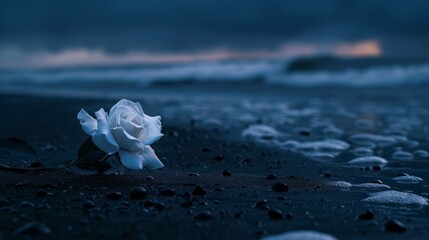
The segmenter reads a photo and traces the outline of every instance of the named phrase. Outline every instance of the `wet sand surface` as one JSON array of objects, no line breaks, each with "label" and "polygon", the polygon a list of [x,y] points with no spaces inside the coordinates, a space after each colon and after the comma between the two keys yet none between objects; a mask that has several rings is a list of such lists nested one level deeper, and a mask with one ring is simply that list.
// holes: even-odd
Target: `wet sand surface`
[{"label": "wet sand surface", "polygon": [[[427,239],[429,222],[427,207],[423,204],[389,204],[361,201],[373,193],[388,190],[413,193],[423,197],[428,195],[428,158],[421,154],[429,150],[427,121],[429,106],[423,89],[401,94],[381,93],[377,90],[323,91],[318,95],[313,90],[287,91],[274,90],[271,97],[267,89],[247,91],[245,96],[236,96],[240,90],[231,86],[222,97],[222,89],[200,90],[186,86],[181,97],[177,97],[178,88],[156,87],[129,99],[141,102],[144,110],[150,115],[162,115],[164,138],[152,145],[165,168],[159,170],[127,171],[122,175],[79,175],[64,169],[21,172],[1,170],[0,239],[93,239],[98,238],[123,239],[255,239],[292,230],[314,230],[330,234],[339,239]],[[87,138],[75,116],[81,107],[92,113],[102,107],[108,109],[119,99],[112,96],[111,100],[92,98],[50,97],[15,95],[1,95],[0,100],[1,138],[15,137],[27,141],[37,152],[38,159],[19,158],[6,148],[0,149],[0,163],[14,166],[28,167],[36,161],[39,165],[53,167],[75,158],[80,144]],[[386,166],[355,167],[347,163],[351,160],[366,155],[365,150],[388,161]],[[406,183],[392,179],[405,174],[420,177],[421,181]],[[254,129],[247,135],[243,133],[249,126],[271,127],[275,132],[262,132]],[[385,227],[392,219],[405,225],[405,233],[400,226]],[[399,151],[411,153],[412,159],[405,159],[403,154],[392,155]],[[336,139],[347,144],[337,142],[333,144],[319,143],[330,139]],[[358,135],[362,133],[388,137],[383,139]],[[363,183],[372,183],[378,185],[369,187],[357,186]],[[355,148],[365,148],[363,152],[357,152]],[[35,221],[33,227],[26,225]]]}]

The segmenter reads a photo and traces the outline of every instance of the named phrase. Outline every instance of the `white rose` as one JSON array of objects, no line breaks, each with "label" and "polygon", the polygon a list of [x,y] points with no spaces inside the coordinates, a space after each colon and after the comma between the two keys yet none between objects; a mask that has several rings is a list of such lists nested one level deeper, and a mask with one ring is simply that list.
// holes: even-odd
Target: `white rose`
[{"label": "white rose", "polygon": [[98,147],[109,154],[113,154],[118,152],[122,163],[126,168],[137,170],[146,167],[153,169],[161,168],[164,166],[158,158],[153,150],[149,145],[160,139],[163,135],[161,132],[161,116],[150,117],[144,113],[140,103],[122,99],[110,109],[109,115],[102,108],[95,113],[97,120],[90,116],[85,110],[81,109],[77,116],[84,131],[91,136],[94,143]]}]

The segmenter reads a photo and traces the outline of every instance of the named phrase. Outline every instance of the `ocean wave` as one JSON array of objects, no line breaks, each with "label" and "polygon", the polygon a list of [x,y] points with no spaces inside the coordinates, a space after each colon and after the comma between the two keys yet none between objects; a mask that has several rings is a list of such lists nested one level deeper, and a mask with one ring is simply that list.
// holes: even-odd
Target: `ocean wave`
[{"label": "ocean wave", "polygon": [[402,66],[398,65],[392,66],[381,66],[364,69],[348,69],[340,71],[331,71],[325,70],[306,72],[289,72],[285,70],[291,61],[277,61],[261,60],[258,61],[203,62],[201,63],[161,66],[98,68],[39,70],[6,71],[0,72],[0,83],[4,85],[11,85],[32,83],[33,84],[51,84],[69,82],[89,83],[100,82],[128,82],[143,85],[148,85],[159,82],[204,81],[253,81],[257,79],[268,84],[303,87],[324,86],[344,86],[355,87],[378,86],[415,85],[429,84],[429,64],[425,64]]}]

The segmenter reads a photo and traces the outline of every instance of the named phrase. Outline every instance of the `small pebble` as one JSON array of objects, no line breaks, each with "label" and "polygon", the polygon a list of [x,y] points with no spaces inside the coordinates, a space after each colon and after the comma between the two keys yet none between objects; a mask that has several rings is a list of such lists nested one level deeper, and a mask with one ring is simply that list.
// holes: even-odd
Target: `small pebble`
[{"label": "small pebble", "polygon": [[272,219],[282,219],[284,217],[283,212],[277,209],[272,209],[268,210],[268,216]]},{"label": "small pebble", "polygon": [[366,211],[358,216],[358,219],[361,220],[370,220],[374,219],[374,215],[372,211],[370,210],[366,210]]},{"label": "small pebble", "polygon": [[284,183],[279,182],[275,183],[272,187],[272,190],[278,192],[287,192],[288,190],[288,185]]},{"label": "small pebble", "polygon": [[213,217],[211,213],[212,212],[207,211],[203,211],[205,212],[202,212],[198,214],[193,218],[196,220],[203,220],[201,221],[209,220],[213,219]]},{"label": "small pebble", "polygon": [[228,177],[226,176],[231,176],[232,175],[230,171],[226,170],[223,171],[223,176]]},{"label": "small pebble", "polygon": [[32,221],[30,222],[29,222],[19,228],[15,230],[15,234],[36,235],[43,234],[47,234],[51,233],[51,229],[46,225],[37,221]]},{"label": "small pebble", "polygon": [[402,233],[406,231],[406,229],[405,225],[401,222],[397,220],[389,220],[385,225],[385,230],[391,232],[393,232]]},{"label": "small pebble", "polygon": [[122,193],[118,192],[109,192],[106,196],[107,199],[112,200],[118,200],[122,198]]},{"label": "small pebble", "polygon": [[173,196],[175,195],[175,193],[174,189],[165,189],[163,190],[158,194],[162,196],[168,196],[166,197]]},{"label": "small pebble", "polygon": [[136,200],[140,200],[145,198],[147,196],[147,192],[145,188],[140,186],[136,186],[138,187],[134,187],[130,192],[130,199]]},{"label": "small pebble", "polygon": [[32,202],[28,201],[22,201],[19,205],[19,207],[24,208],[30,208],[34,207],[34,204]]},{"label": "small pebble", "polygon": [[270,174],[265,178],[269,180],[274,180],[278,178],[275,174],[272,173]]},{"label": "small pebble", "polygon": [[201,196],[206,194],[207,193],[205,189],[200,185],[197,185],[194,189],[192,193],[193,195],[197,196]]}]

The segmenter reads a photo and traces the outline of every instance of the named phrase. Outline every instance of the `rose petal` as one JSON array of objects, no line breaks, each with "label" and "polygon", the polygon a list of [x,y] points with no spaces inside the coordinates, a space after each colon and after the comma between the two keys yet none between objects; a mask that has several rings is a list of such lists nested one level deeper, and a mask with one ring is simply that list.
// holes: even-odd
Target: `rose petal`
[{"label": "rose petal", "polygon": [[142,140],[145,145],[149,145],[155,142],[160,139],[163,135],[161,132],[162,127],[161,122],[161,117],[159,116],[152,117],[145,114],[145,118],[148,122],[149,123],[145,130],[140,133],[139,139]]},{"label": "rose petal", "polygon": [[142,108],[139,102],[133,102],[129,100],[125,99],[122,99],[112,107],[109,113],[109,114],[113,114],[112,113],[117,110],[115,109],[121,106],[125,106],[130,108],[134,110],[141,116],[143,116],[144,113]]},{"label": "rose petal", "polygon": [[142,156],[143,154],[143,167],[146,167],[150,169],[158,169],[164,167],[164,166],[160,160],[159,160],[154,151],[150,146],[145,146],[144,149]]},{"label": "rose petal", "polygon": [[82,126],[83,131],[89,135],[91,135],[91,136],[95,134],[97,130],[97,121],[91,116],[83,109],[81,109],[78,114],[77,117],[78,120],[79,118],[80,123]]},{"label": "rose petal", "polygon": [[120,119],[121,127],[123,127],[127,133],[136,138],[138,137],[141,132],[144,128],[143,126],[139,126],[134,123],[130,121],[125,119]]},{"label": "rose petal", "polygon": [[150,169],[156,169],[161,168],[164,166],[160,160],[159,160],[154,151],[151,147],[147,146],[145,146],[142,152],[134,152],[124,151],[120,150],[119,153],[121,160],[122,164],[126,167],[130,169],[137,170],[141,169],[144,167],[146,167]]},{"label": "rose petal", "polygon": [[116,127],[112,129],[111,130],[113,136],[120,148],[127,151],[136,152],[142,151],[144,147],[143,143],[138,139],[134,137],[127,133],[123,127]]},{"label": "rose petal", "polygon": [[118,145],[113,137],[107,122],[107,114],[102,107],[100,110],[95,113],[97,120],[98,129],[96,133],[92,136],[93,141],[97,147],[98,147],[102,150],[110,154],[117,152],[119,150],[119,146]]},{"label": "rose petal", "polygon": [[120,158],[123,165],[128,168],[131,169],[135,170],[139,170],[143,168],[143,163],[141,155],[141,153],[125,151],[121,150],[120,149],[119,154]]}]

